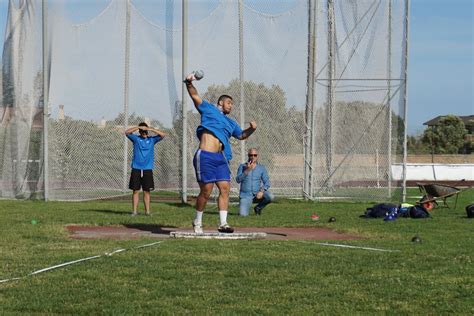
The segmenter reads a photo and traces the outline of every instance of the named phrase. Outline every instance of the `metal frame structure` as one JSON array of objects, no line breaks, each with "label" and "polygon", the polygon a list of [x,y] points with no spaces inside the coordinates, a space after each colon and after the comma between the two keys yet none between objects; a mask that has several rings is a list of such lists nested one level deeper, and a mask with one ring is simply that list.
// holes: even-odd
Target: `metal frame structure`
[{"label": "metal frame structure", "polygon": [[[327,78],[321,80],[316,73],[317,20],[318,0],[308,0],[308,63],[306,106],[305,118],[306,128],[303,145],[304,167],[304,174],[302,195],[306,199],[315,199],[314,175],[315,131],[315,104],[316,100],[315,83],[322,81],[327,82],[327,95],[326,116],[329,125],[326,131],[326,170],[328,177],[325,184],[330,191],[332,176],[339,166],[334,167],[334,149],[332,143],[333,135],[332,118],[334,107],[334,101],[335,85],[342,80],[354,80],[348,79],[335,78],[335,60],[338,48],[336,47],[334,5],[339,0],[327,0],[327,26],[328,30],[327,47],[328,60],[326,66]],[[386,101],[389,139],[388,152],[389,165],[392,165],[392,96],[391,81],[396,80],[401,80],[401,89],[396,91],[401,93],[404,119],[403,144],[403,151],[402,200],[406,199],[407,128],[408,101],[407,94],[408,67],[409,14],[410,0],[404,0],[403,53],[403,77],[399,79],[392,79],[392,44],[391,40],[392,28],[392,0],[388,0],[388,44],[387,79],[354,79],[359,80],[386,80],[388,93]],[[42,33],[43,75],[43,162],[44,200],[50,199],[48,141],[49,95],[49,62],[47,0],[42,0]],[[187,175],[188,163],[188,156],[187,91],[182,84],[181,103],[182,126],[181,145],[181,201],[187,203],[188,187]],[[123,97],[124,121],[124,129],[128,128],[130,46],[131,0],[126,0],[125,34],[124,45],[124,93]],[[238,0],[238,12],[240,101],[240,124],[245,125],[244,56],[244,31],[243,0]],[[188,46],[188,0],[182,0],[182,73],[183,79],[188,72],[187,60]],[[127,191],[128,151],[128,142],[125,138],[123,154],[123,190]],[[392,190],[392,175],[389,169],[388,174],[388,196]],[[242,141],[240,160],[245,162],[245,153],[246,143]]]}]

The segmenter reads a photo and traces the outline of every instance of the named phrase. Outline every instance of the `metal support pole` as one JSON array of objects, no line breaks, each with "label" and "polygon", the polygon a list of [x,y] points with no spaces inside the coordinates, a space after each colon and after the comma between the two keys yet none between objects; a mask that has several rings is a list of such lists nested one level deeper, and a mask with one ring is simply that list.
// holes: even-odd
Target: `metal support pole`
[{"label": "metal support pole", "polygon": [[387,103],[387,108],[388,132],[388,146],[387,150],[388,162],[388,177],[387,181],[388,195],[389,199],[391,197],[392,185],[392,123],[392,119],[391,96],[391,83],[392,71],[391,67],[392,53],[392,0],[389,0],[388,5],[388,59],[387,66],[388,70],[387,89],[388,98]]},{"label": "metal support pole", "polygon": [[[240,84],[239,88],[240,92],[240,124],[242,128],[245,128],[245,106],[244,83],[244,52],[243,29],[243,7],[242,0],[238,1],[239,25],[239,80]],[[241,143],[241,163],[244,163],[246,160],[246,142],[244,139]]]},{"label": "metal support pole", "polygon": [[431,135],[430,139],[431,149],[431,164],[432,168],[433,178],[436,182],[437,178],[436,180],[436,174],[434,164],[434,143],[435,125],[431,126]]},{"label": "metal support pole", "polygon": [[[333,172],[332,162],[333,158],[332,134],[332,111],[334,103],[334,81],[333,81],[335,73],[335,45],[334,8],[334,4],[333,0],[328,0],[327,4],[328,12],[328,69],[328,90],[327,115],[326,140],[326,159],[327,173],[328,177],[331,177]],[[328,178],[327,185],[329,190],[333,189],[332,188],[332,180]]]},{"label": "metal support pole", "polygon": [[[124,72],[124,94],[123,98],[124,108],[124,130],[128,129],[129,121],[129,115],[128,111],[129,103],[129,71],[130,49],[130,0],[126,0],[126,12],[125,35],[125,49]],[[128,139],[124,138],[123,164],[123,181],[122,186],[123,192],[127,192],[127,182],[128,160]]]},{"label": "metal support pole", "polygon": [[43,93],[43,170],[44,200],[47,201],[49,200],[49,155],[48,134],[49,112],[49,60],[47,52],[47,7],[46,0],[42,0],[42,54],[43,59],[42,63],[43,87],[42,85]]},{"label": "metal support pole", "polygon": [[[187,203],[187,101],[186,90],[184,84],[182,84],[182,96],[181,94],[182,103],[182,139],[181,150],[182,156],[181,181],[182,179],[181,188],[181,199],[182,203]],[[185,78],[187,74],[187,61],[188,39],[187,28],[188,30],[188,4],[187,0],[182,0],[182,78]]]},{"label": "metal support pole", "polygon": [[380,188],[379,170],[379,153],[378,149],[376,149],[375,158],[376,172],[377,188]]},{"label": "metal support pole", "polygon": [[431,145],[431,163],[434,164],[434,141],[435,127],[433,124],[431,127],[431,128],[430,147]]},{"label": "metal support pole", "polygon": [[304,143],[304,176],[303,197],[306,199],[313,199],[313,183],[314,137],[314,131],[315,125],[314,121],[315,111],[315,93],[314,89],[315,77],[316,51],[316,22],[317,2],[313,0],[308,0],[308,63],[307,84],[306,107],[306,129]]},{"label": "metal support pole", "polygon": [[405,0],[405,12],[404,35],[404,73],[403,75],[404,79],[403,84],[404,92],[403,96],[404,120],[404,131],[403,154],[403,166],[402,197],[402,201],[405,202],[407,193],[406,192],[406,185],[407,151],[407,121],[408,105],[407,90],[408,68],[408,56],[409,48],[408,50],[409,38],[409,12],[410,0]]}]

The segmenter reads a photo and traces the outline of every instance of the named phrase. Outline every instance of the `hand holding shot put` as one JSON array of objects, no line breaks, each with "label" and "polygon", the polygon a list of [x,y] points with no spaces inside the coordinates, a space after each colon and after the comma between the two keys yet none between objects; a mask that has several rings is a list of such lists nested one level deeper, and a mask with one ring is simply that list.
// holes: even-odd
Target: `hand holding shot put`
[{"label": "hand holding shot put", "polygon": [[204,76],[204,72],[201,70],[196,70],[198,71],[194,71],[187,76],[183,81],[184,83],[191,82],[197,80],[201,80]]}]

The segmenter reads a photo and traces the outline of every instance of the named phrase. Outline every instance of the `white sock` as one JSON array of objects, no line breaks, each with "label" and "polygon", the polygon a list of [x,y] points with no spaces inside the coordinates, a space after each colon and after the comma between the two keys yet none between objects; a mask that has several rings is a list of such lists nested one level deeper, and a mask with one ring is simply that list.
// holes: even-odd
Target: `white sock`
[{"label": "white sock", "polygon": [[196,213],[194,223],[196,224],[200,224],[202,223],[202,219],[203,213],[204,212],[196,210]]},{"label": "white sock", "polygon": [[228,224],[227,223],[227,217],[228,211],[226,210],[220,210],[219,213],[220,221],[220,225]]}]

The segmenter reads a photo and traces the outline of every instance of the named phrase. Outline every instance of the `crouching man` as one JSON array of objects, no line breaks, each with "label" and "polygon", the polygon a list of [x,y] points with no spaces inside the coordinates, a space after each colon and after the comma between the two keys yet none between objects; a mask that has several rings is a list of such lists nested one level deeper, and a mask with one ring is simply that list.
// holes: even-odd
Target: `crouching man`
[{"label": "crouching man", "polygon": [[269,191],[270,185],[269,177],[266,168],[262,164],[258,163],[258,152],[256,148],[251,148],[248,152],[248,162],[240,165],[238,169],[236,180],[240,185],[239,204],[239,214],[242,216],[249,216],[249,209],[253,203],[258,203],[254,208],[255,215],[261,215],[264,207],[265,207],[274,200],[274,195]]}]

